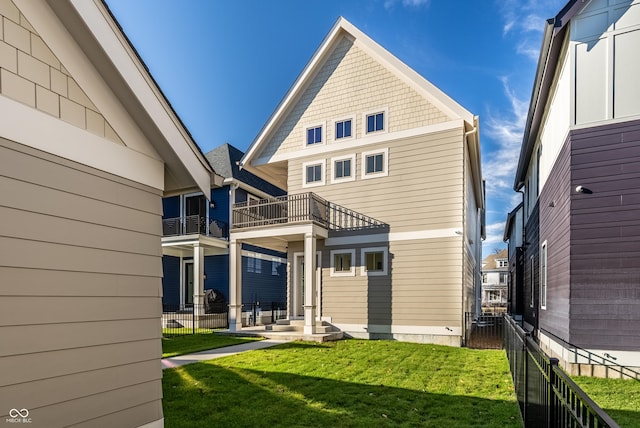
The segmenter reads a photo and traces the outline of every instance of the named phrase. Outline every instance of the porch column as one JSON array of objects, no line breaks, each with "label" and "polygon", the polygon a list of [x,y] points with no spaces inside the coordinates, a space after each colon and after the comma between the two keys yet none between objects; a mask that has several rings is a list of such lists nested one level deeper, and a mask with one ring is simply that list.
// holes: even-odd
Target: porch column
[{"label": "porch column", "polygon": [[204,247],[200,246],[200,244],[196,243],[193,248],[193,256],[194,264],[193,268],[194,272],[194,315],[196,316],[195,321],[195,327],[199,329],[199,315],[203,315],[205,311],[204,310]]},{"label": "porch column", "polygon": [[304,334],[315,334],[316,330],[316,270],[317,266],[316,259],[316,238],[314,234],[310,233],[306,233],[304,239]]},{"label": "porch column", "polygon": [[241,241],[231,240],[229,244],[229,331],[240,331],[242,328],[242,258]]}]

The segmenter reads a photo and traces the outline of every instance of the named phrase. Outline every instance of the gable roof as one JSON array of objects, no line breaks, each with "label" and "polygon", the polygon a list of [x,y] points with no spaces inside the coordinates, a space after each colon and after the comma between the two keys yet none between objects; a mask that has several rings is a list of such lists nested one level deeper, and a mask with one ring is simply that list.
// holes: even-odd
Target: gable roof
[{"label": "gable roof", "polygon": [[219,174],[226,179],[235,179],[259,190],[274,196],[280,196],[286,194],[283,190],[257,176],[245,169],[240,169],[238,164],[244,154],[243,152],[228,143],[226,143],[208,152],[205,156],[213,169]]},{"label": "gable roof", "polygon": [[339,17],[330,31],[294,83],[288,91],[250,146],[241,161],[241,166],[248,165],[258,152],[260,147],[268,140],[269,135],[273,132],[295,102],[298,96],[303,92],[325,60],[331,53],[336,43],[345,35],[357,41],[362,49],[398,77],[427,99],[435,106],[452,119],[461,118],[473,127],[476,123],[472,114],[443,92],[370,38],[343,17]]},{"label": "gable roof", "polygon": [[[215,175],[199,148],[182,122],[175,112],[106,5],[105,1],[62,0],[34,2],[27,0],[16,0],[17,6],[73,76],[92,102],[99,103],[106,93],[112,93],[122,104],[127,113],[151,145],[164,164],[164,192],[196,187],[208,191],[212,182],[221,184],[222,178]],[[90,79],[99,85],[83,85],[81,79]]]},{"label": "gable roof", "polygon": [[504,231],[503,236],[503,242],[505,242],[509,241],[510,237],[510,232],[512,223],[514,222],[517,214],[523,207],[523,202],[520,202],[512,211],[508,213],[507,217]]},{"label": "gable roof", "polygon": [[556,16],[547,20],[545,26],[542,44],[540,51],[528,113],[513,188],[517,191],[523,186],[524,182],[535,144],[536,139],[543,116],[545,107],[548,101],[555,71],[557,67],[562,45],[567,32],[568,24],[573,17],[577,14],[589,3],[582,0],[570,0],[560,11]]},{"label": "gable roof", "polygon": [[491,254],[485,258],[482,262],[482,270],[485,271],[495,269],[499,269],[496,264],[497,260],[502,259],[507,259],[508,257],[507,249],[504,249],[499,252]]}]

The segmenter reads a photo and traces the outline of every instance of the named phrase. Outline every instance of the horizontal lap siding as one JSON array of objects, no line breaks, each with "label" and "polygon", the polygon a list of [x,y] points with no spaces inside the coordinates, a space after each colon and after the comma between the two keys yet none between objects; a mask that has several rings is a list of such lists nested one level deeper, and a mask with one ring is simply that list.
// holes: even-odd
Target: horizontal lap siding
[{"label": "horizontal lap siding", "polygon": [[[0,363],[7,375],[0,378],[0,401],[29,409],[33,422],[42,426],[63,426],[84,422],[95,417],[96,408],[116,426],[136,426],[162,418],[161,399],[161,371],[157,361],[161,357],[160,330],[162,265],[160,240],[162,208],[160,192],[8,141],[0,139],[0,216],[3,220],[0,229],[0,341],[11,345],[0,348]],[[126,415],[126,419],[117,418],[118,414]]]},{"label": "horizontal lap siding", "polygon": [[[398,232],[461,227],[463,208],[463,158],[462,129],[447,131],[400,140],[365,146],[355,149],[329,153],[322,156],[312,156],[289,161],[289,190],[291,194],[311,191],[330,201],[389,224],[392,232]],[[362,179],[362,153],[383,148],[389,148],[388,176],[368,179]],[[332,165],[331,158],[356,153],[355,181],[331,184]],[[322,160],[326,161],[325,177],[327,185],[307,188],[302,188],[303,162]]]},{"label": "horizontal lap siding", "polygon": [[591,194],[574,192],[571,197],[572,218],[571,224],[571,343],[588,348],[627,350],[637,350],[640,345],[640,294],[638,287],[640,279],[640,192],[640,120],[573,131],[571,135],[571,188],[581,185],[590,190]]},{"label": "horizontal lap siding", "polygon": [[[462,306],[461,300],[462,292],[461,247],[460,237],[442,239],[397,241],[359,245],[322,248],[323,256],[322,315],[330,317],[337,323],[430,326],[460,326]],[[361,248],[377,246],[389,246],[389,257],[388,276],[361,276]],[[355,249],[356,255],[355,265],[356,269],[355,276],[337,277],[330,277],[330,250],[343,249]]]},{"label": "horizontal lap siding", "polygon": [[541,191],[540,198],[540,244],[547,240],[547,272],[548,276],[547,309],[539,311],[540,321],[540,328],[544,329],[565,340],[569,341],[569,322],[570,278],[569,272],[570,266],[570,166],[570,142],[568,138],[560,152],[549,177]]}]

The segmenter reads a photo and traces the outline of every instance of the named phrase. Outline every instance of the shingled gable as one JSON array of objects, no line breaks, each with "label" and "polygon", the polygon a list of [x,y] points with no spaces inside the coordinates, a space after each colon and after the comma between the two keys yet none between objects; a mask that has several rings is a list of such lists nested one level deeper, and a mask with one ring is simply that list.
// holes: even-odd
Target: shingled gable
[{"label": "shingled gable", "polygon": [[[330,56],[339,40],[343,37],[352,38],[358,46],[392,73],[448,116],[450,120],[462,119],[466,123],[469,130],[478,124],[476,118],[469,112],[435,86],[382,47],[344,18],[340,17],[278,106],[247,151],[241,162],[242,167],[252,168],[259,157],[261,148],[283,119],[299,97],[314,78],[316,73],[323,65],[326,59]],[[267,164],[270,160],[260,159],[260,164]]]},{"label": "shingled gable", "polygon": [[[136,160],[115,162],[114,159],[122,159],[123,147],[116,144],[103,144],[97,138],[90,149],[74,147],[69,144],[45,148],[54,154],[119,175],[119,167],[130,176],[136,168],[145,168],[150,171],[147,175],[139,174],[142,183],[161,189],[167,194],[198,188],[207,194],[212,183],[221,184],[222,178],[214,173],[197,145],[155,82],[144,64],[103,1],[64,1],[36,2],[15,0],[18,7],[95,106],[129,149],[129,159],[139,153]],[[128,100],[125,109],[113,107],[119,104],[118,98]],[[47,140],[35,133],[30,138],[35,143]]]}]

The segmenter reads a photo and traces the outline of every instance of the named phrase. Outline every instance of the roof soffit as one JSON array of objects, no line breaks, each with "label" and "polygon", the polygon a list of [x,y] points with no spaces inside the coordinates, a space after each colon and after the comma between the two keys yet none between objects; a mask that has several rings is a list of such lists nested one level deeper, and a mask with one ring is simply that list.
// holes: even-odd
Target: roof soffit
[{"label": "roof soffit", "polygon": [[[211,169],[203,155],[173,110],[104,3],[98,0],[88,1],[77,0],[34,2],[16,0],[36,29],[42,28],[41,34],[54,53],[60,54],[62,62],[77,79],[79,85],[99,108],[104,97],[116,98],[128,114],[113,119],[115,129],[118,122],[126,121],[128,129],[139,128],[140,134],[124,140],[127,145],[133,144],[132,149],[136,150],[135,145],[143,141],[154,149],[148,154],[164,161],[166,175],[165,184],[187,188],[195,185],[201,189],[208,189],[212,181]],[[101,108],[107,120],[114,116],[114,110],[107,107]],[[66,44],[60,40],[65,40],[73,45],[73,49],[55,49],[56,43],[61,47]],[[65,55],[74,59],[65,61]],[[60,24],[51,24],[52,19]],[[44,21],[39,18],[44,13]]]}]

